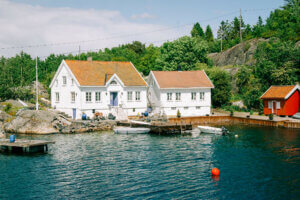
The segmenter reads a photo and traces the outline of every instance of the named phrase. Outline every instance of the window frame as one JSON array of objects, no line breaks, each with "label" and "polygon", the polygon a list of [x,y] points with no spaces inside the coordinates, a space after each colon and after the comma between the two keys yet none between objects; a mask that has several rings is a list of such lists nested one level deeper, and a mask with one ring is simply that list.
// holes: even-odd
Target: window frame
[{"label": "window frame", "polygon": [[273,101],[268,101],[268,109],[272,109],[273,107]]},{"label": "window frame", "polygon": [[[127,91],[127,101],[133,101],[133,92],[131,91]],[[130,94],[130,95],[129,96],[129,94]],[[130,98],[129,99],[129,97],[130,97]]]},{"label": "window frame", "polygon": [[96,93],[95,91],[95,102],[101,102],[101,92],[97,91]]},{"label": "window frame", "polygon": [[137,101],[141,101],[141,92],[140,91],[136,91],[135,94],[135,100]]},{"label": "window frame", "polygon": [[199,97],[200,101],[204,101],[205,99],[205,92],[199,92]]},{"label": "window frame", "polygon": [[174,93],[168,92],[167,95],[167,101],[172,101],[172,94]]},{"label": "window frame", "polygon": [[71,103],[75,103],[76,99],[76,93],[72,91],[71,94]]},{"label": "window frame", "polygon": [[278,101],[276,103],[276,108],[277,110],[281,109],[281,103],[282,102]]},{"label": "window frame", "polygon": [[176,99],[175,97],[176,101],[181,101],[181,92],[176,92]]},{"label": "window frame", "polygon": [[191,100],[194,101],[196,100],[197,93],[195,92],[191,92]]},{"label": "window frame", "polygon": [[86,103],[91,103],[92,101],[92,92],[85,92],[85,97]]},{"label": "window frame", "polygon": [[64,86],[67,85],[67,77],[66,76],[62,76],[63,80],[63,84]]},{"label": "window frame", "polygon": [[54,102],[59,103],[60,101],[60,96],[59,92],[55,92],[56,98],[55,99],[56,101]]}]

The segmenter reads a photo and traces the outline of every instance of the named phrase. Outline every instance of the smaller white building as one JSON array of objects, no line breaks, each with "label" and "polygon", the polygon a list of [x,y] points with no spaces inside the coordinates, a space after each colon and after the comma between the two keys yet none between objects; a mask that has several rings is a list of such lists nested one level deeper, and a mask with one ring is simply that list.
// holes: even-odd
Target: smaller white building
[{"label": "smaller white building", "polygon": [[203,116],[211,113],[211,90],[214,86],[206,74],[204,70],[200,71],[151,71],[148,80],[148,97],[149,103],[152,108],[154,113],[164,113],[168,116],[172,117],[177,115],[178,109],[182,116]]},{"label": "smaller white building", "polygon": [[75,119],[80,119],[83,113],[92,118],[96,112],[101,113],[105,116],[111,113],[120,119],[125,119],[129,116],[133,116],[146,111],[147,107],[147,84],[131,62],[96,61],[63,60],[58,69],[50,85],[51,93],[51,101],[52,107],[63,112],[64,112]]}]

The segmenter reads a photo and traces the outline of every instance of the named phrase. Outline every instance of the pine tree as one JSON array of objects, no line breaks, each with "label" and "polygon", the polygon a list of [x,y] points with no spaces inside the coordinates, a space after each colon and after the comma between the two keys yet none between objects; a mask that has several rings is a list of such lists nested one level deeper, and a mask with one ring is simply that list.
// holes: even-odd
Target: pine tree
[{"label": "pine tree", "polygon": [[205,35],[203,30],[199,23],[197,22],[193,27],[193,28],[191,32],[191,36],[194,37],[200,37],[205,38]]},{"label": "pine tree", "polygon": [[205,34],[207,42],[208,41],[209,42],[214,40],[213,33],[211,27],[208,25],[207,25]]}]

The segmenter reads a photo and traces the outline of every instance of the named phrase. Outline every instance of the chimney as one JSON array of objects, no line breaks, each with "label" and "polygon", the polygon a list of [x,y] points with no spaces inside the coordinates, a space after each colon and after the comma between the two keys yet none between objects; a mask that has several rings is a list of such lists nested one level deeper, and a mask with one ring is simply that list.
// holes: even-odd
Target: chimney
[{"label": "chimney", "polygon": [[92,61],[92,56],[88,56],[90,57],[87,57],[87,61]]},{"label": "chimney", "polygon": [[107,79],[107,74],[105,72],[105,81],[104,85],[106,85]]}]

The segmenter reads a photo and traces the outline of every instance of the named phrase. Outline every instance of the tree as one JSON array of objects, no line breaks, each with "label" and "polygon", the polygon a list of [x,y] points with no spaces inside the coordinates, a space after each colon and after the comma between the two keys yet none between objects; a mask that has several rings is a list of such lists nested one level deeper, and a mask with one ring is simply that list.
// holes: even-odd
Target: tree
[{"label": "tree", "polygon": [[207,25],[205,34],[207,42],[208,41],[209,42],[214,40],[213,33],[211,27],[208,25]]},{"label": "tree", "polygon": [[191,32],[191,36],[194,37],[200,37],[205,38],[205,35],[203,30],[199,23],[197,22],[193,27],[193,28]]},{"label": "tree", "polygon": [[206,41],[198,37],[197,38],[185,36],[173,41],[164,43],[160,49],[160,56],[157,60],[157,65],[160,67],[156,70],[164,70],[168,71],[177,70],[178,65],[180,65],[183,71],[193,70],[195,68],[195,64],[198,62],[204,63],[208,63],[208,60],[206,56],[208,50],[208,46]]},{"label": "tree", "polygon": [[216,107],[220,107],[224,105],[228,105],[230,103],[231,93],[231,80],[230,75],[228,72],[217,67],[212,67],[214,68],[208,69],[206,71],[209,77],[214,85],[214,87],[212,90],[212,104]]}]

